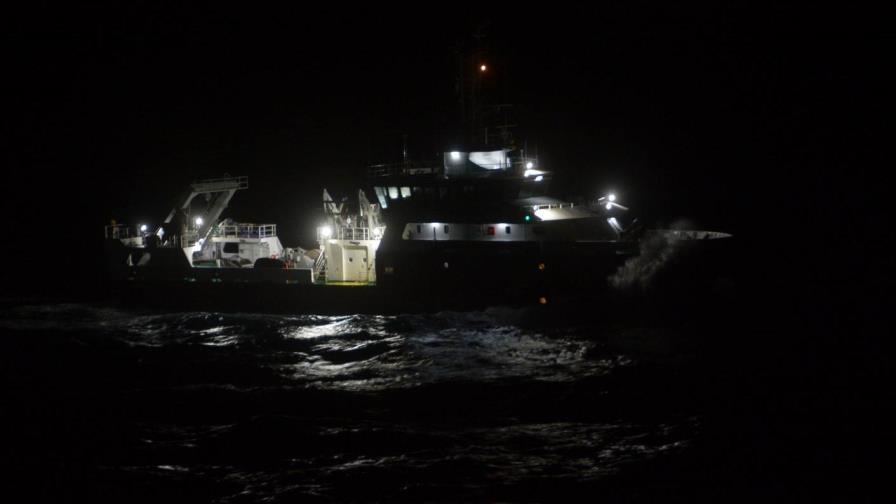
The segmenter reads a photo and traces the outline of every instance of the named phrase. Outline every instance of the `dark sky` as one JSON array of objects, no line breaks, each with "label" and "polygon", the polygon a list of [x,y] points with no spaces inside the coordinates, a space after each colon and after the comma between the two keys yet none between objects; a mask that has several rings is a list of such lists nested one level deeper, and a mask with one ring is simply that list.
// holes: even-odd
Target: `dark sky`
[{"label": "dark sky", "polygon": [[439,151],[453,119],[454,46],[483,25],[492,72],[516,107],[520,136],[537,147],[546,167],[558,173],[555,188],[561,194],[591,196],[612,187],[649,219],[687,217],[701,225],[748,235],[783,226],[805,229],[835,218],[834,228],[861,216],[851,207],[834,211],[828,196],[831,189],[865,189],[865,172],[855,153],[878,124],[864,117],[867,96],[884,88],[878,76],[889,64],[882,57],[890,37],[877,29],[871,13],[824,11],[798,6],[702,9],[581,6],[550,11],[527,7],[486,12],[447,5],[415,11],[348,7],[316,11],[296,2],[289,7],[260,8],[216,3],[160,6],[154,1],[61,7],[48,2],[8,15],[4,22],[5,148],[4,214],[28,240],[40,240],[46,225],[64,246],[51,254],[75,265],[90,253],[70,251],[93,246],[107,221],[159,221],[191,180],[224,174],[249,175],[251,189],[235,199],[230,214],[246,220],[278,222],[287,245],[308,240],[323,186],[345,191],[362,184],[365,164],[398,158],[402,133],[408,133],[412,154],[423,157]]}]

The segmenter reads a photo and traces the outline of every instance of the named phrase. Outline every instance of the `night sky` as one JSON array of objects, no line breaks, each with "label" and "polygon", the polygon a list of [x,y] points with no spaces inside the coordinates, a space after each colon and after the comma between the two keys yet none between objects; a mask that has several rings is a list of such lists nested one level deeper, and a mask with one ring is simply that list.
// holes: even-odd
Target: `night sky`
[{"label": "night sky", "polygon": [[733,232],[763,260],[773,259],[777,267],[800,260],[805,251],[769,252],[768,242],[796,235],[821,265],[840,248],[816,248],[825,232],[867,231],[870,226],[855,205],[832,205],[832,194],[849,191],[876,194],[860,156],[874,147],[873,134],[879,119],[864,118],[884,105],[866,106],[868,97],[884,88],[886,34],[876,29],[872,16],[802,7],[698,9],[581,6],[549,11],[526,7],[487,11],[444,5],[439,9],[399,10],[341,7],[318,11],[297,3],[289,7],[252,8],[214,3],[158,6],[152,1],[60,7],[45,3],[9,14],[4,21],[5,77],[3,216],[18,232],[11,259],[56,278],[61,269],[73,283],[93,278],[101,262],[102,226],[112,218],[129,223],[160,221],[191,180],[228,174],[250,176],[250,190],[237,195],[227,215],[246,220],[278,223],[285,245],[311,245],[322,186],[347,195],[362,184],[366,164],[400,159],[402,133],[408,135],[412,157],[428,158],[442,150],[457,118],[454,98],[455,46],[476,44],[471,35],[481,29],[491,78],[501,80],[505,99],[516,106],[517,136],[537,148],[544,167],[557,173],[553,189],[560,196],[592,196],[612,188],[648,222],[664,223],[685,216],[702,228]]}]

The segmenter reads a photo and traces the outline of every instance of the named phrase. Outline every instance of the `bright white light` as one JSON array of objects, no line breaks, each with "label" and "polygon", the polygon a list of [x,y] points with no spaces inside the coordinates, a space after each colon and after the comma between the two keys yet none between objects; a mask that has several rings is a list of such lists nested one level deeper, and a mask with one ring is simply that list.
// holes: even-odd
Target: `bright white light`
[{"label": "bright white light", "polygon": [[196,217],[194,222],[197,227],[201,227],[203,225],[204,221],[202,217],[200,216],[201,217]]},{"label": "bright white light", "polygon": [[456,151],[452,151],[451,153],[450,151],[450,156],[453,161],[457,161],[460,160],[461,156],[460,152]]},{"label": "bright white light", "polygon": [[542,175],[545,173],[544,171],[532,169],[526,169],[523,174],[525,178],[526,177]]},{"label": "bright white light", "polygon": [[607,219],[607,221],[614,230],[618,233],[624,232],[623,231],[623,230],[617,219],[614,217],[610,217],[612,218]]},{"label": "bright white light", "polygon": [[613,206],[612,203],[607,203],[605,206],[606,209],[608,210],[612,209]]},{"label": "bright white light", "polygon": [[612,193],[608,195],[608,199],[610,202],[614,202],[616,199],[616,198],[615,194]]},{"label": "bright white light", "polygon": [[329,226],[325,225],[320,228],[320,233],[322,237],[327,238],[331,236],[332,232],[332,228]]},{"label": "bright white light", "polygon": [[139,227],[140,232],[145,233],[147,232],[148,228],[149,227],[145,224],[141,224]]},{"label": "bright white light", "polygon": [[535,182],[539,182],[543,180],[544,177],[541,175],[537,175],[534,180]]},{"label": "bright white light", "polygon": [[469,161],[474,164],[482,168],[489,170],[494,170],[503,169],[506,165],[508,158],[506,152],[503,150],[499,150],[495,151],[491,151],[469,152]]},{"label": "bright white light", "polygon": [[480,65],[480,70],[481,72],[485,72],[487,69],[487,65],[483,64]]},{"label": "bright white light", "polygon": [[528,169],[532,169],[534,167],[534,163],[530,161],[526,163],[526,168]]}]

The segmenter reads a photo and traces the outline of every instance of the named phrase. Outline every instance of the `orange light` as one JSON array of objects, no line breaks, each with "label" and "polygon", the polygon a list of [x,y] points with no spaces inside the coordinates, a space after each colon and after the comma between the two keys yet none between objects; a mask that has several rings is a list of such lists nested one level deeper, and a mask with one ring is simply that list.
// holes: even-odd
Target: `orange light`
[{"label": "orange light", "polygon": [[487,69],[487,65],[485,64],[481,64],[480,69],[481,72],[485,72]]},{"label": "orange light", "polygon": [[540,271],[544,271],[545,269],[545,262],[544,264],[543,262],[538,264],[538,268]]},{"label": "orange light", "polygon": [[544,305],[548,304],[546,303],[548,302],[546,297],[542,296],[543,297],[539,297],[539,304]]}]

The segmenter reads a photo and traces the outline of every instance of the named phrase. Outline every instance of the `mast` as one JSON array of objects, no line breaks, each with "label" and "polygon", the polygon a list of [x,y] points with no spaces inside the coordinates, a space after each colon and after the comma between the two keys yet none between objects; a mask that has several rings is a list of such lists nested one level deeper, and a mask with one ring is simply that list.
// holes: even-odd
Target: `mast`
[{"label": "mast", "polygon": [[468,145],[482,145],[513,149],[515,145],[511,129],[518,125],[512,123],[512,105],[508,103],[506,81],[500,86],[495,81],[497,71],[501,77],[505,75],[504,69],[495,60],[495,56],[485,43],[487,22],[479,25],[471,36],[473,40],[466,42],[461,41],[455,47],[457,62],[456,90],[461,122],[459,141]]},{"label": "mast", "polygon": [[488,144],[488,133],[484,121],[482,92],[483,80],[490,69],[483,48],[483,40],[486,36],[485,31],[487,24],[481,24],[471,36],[476,41],[473,50],[467,50],[467,43],[463,41],[459,42],[455,48],[457,59],[456,91],[460,115],[461,131],[459,138],[463,143],[474,144],[484,140]]}]

